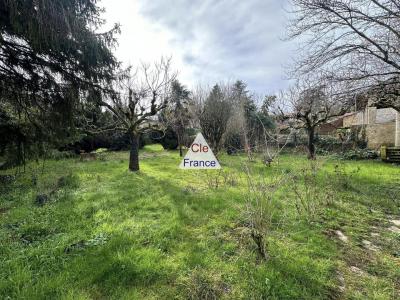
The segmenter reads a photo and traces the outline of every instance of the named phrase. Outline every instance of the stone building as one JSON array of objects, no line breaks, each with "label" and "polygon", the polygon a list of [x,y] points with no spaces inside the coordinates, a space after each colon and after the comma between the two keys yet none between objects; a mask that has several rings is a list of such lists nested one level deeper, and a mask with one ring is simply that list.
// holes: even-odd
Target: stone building
[{"label": "stone building", "polygon": [[352,113],[349,113],[343,116],[343,123],[342,128],[346,128],[350,129],[356,127],[361,127],[365,132],[365,137],[368,148],[377,150],[382,146],[400,146],[400,113],[391,108],[385,108],[367,107],[363,110]]}]

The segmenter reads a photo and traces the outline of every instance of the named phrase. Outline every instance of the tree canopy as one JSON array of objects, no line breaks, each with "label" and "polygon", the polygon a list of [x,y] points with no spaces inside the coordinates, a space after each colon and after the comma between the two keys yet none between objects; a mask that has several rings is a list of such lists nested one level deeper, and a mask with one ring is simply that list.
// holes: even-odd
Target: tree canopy
[{"label": "tree canopy", "polygon": [[202,132],[209,143],[214,152],[217,153],[221,150],[223,138],[223,136],[226,130],[228,122],[231,112],[231,103],[229,102],[229,98],[226,92],[222,90],[220,86],[217,83],[212,89],[209,94],[202,107],[199,118]]},{"label": "tree canopy", "polygon": [[95,0],[44,0],[30,1],[18,0],[14,1],[0,0],[0,51],[1,61],[0,70],[2,91],[11,91],[16,87],[35,93],[39,92],[46,93],[56,92],[63,83],[71,83],[82,86],[96,84],[112,79],[113,71],[118,64],[110,49],[115,43],[114,34],[118,29],[118,25],[110,31],[102,34],[96,32],[103,23],[100,14],[102,10],[96,4]]},{"label": "tree canopy", "polygon": [[333,83],[340,83],[345,93],[351,92],[356,93],[366,92],[374,94],[373,100],[377,106],[390,107],[400,111],[400,104],[398,100],[400,93],[400,54],[398,45],[400,41],[400,6],[398,1],[390,0],[338,0],[334,1],[310,0],[293,0],[293,17],[289,28],[291,38],[302,37],[303,46],[300,50],[301,55],[295,67],[296,76],[320,72]]},{"label": "tree canopy", "polygon": [[73,135],[74,117],[82,99],[90,95],[89,90],[98,89],[106,90],[114,75],[114,70],[119,64],[113,55],[111,49],[115,43],[114,35],[119,29],[116,24],[109,32],[99,33],[100,27],[104,22],[101,17],[102,9],[98,6],[96,0],[35,0],[31,1],[19,0],[12,1],[0,0],[0,127],[5,130],[12,126],[14,134],[9,134],[7,138],[2,138],[0,148],[24,142],[26,150],[28,139],[35,143],[46,141],[53,143],[63,137],[67,137]]}]

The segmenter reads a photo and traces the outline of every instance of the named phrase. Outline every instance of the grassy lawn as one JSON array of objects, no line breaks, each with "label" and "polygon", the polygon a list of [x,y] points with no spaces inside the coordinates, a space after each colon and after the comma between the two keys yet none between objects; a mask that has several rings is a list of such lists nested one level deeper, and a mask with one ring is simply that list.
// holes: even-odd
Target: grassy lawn
[{"label": "grassy lawn", "polygon": [[[184,171],[178,169],[180,159],[177,152],[164,152],[157,146],[150,146],[141,152],[141,171],[136,174],[127,171],[127,153],[109,153],[97,161],[83,162],[73,159],[46,162],[44,166],[34,163],[29,164],[25,173],[12,184],[2,187],[0,201],[0,299],[353,299],[400,299],[400,235],[396,230],[395,220],[400,220],[400,167],[375,161],[340,162],[330,158],[319,158],[318,180],[312,184],[318,186],[318,194],[310,194],[331,200],[326,204],[319,204],[313,218],[296,210],[296,197],[291,183],[286,183],[274,195],[278,209],[268,233],[268,261],[262,261],[257,254],[256,246],[246,230],[244,212],[248,189],[242,166],[248,159],[243,156],[221,156],[220,161],[229,180],[220,179],[216,187],[217,171]],[[270,167],[263,166],[259,159],[251,163],[254,177],[272,179],[286,173],[299,174],[310,164],[303,156],[286,154]],[[45,205],[39,205],[34,201],[39,193],[50,196]],[[344,235],[341,241],[339,231]]]}]

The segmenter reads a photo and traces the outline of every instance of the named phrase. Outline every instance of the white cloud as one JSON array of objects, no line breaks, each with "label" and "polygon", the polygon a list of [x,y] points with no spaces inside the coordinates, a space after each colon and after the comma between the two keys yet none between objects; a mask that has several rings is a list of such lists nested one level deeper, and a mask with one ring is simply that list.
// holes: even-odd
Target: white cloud
[{"label": "white cloud", "polygon": [[241,79],[247,82],[250,88],[260,93],[274,93],[288,84],[284,79],[284,66],[290,59],[293,47],[289,43],[281,41],[285,31],[285,13],[282,6],[287,1],[265,0],[205,0],[201,1],[183,0],[136,0],[102,0],[101,5],[105,6],[106,10],[105,17],[109,26],[114,23],[120,23],[122,32],[119,38],[119,46],[116,52],[117,57],[124,62],[135,65],[142,61],[150,62],[157,60],[162,56],[172,56],[175,68],[179,70],[181,81],[191,87],[198,82],[211,83],[231,79]]}]

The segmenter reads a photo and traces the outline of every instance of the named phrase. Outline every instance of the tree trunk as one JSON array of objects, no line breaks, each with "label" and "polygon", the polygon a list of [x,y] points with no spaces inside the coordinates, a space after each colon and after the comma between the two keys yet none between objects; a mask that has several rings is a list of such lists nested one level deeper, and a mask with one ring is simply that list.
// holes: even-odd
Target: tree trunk
[{"label": "tree trunk", "polygon": [[248,137],[245,128],[244,131],[244,140],[245,150],[249,161],[253,160],[252,159],[252,153],[251,146],[250,146]]},{"label": "tree trunk", "polygon": [[398,110],[396,113],[396,122],[395,139],[395,145],[396,147],[400,147],[400,113]]},{"label": "tree trunk", "polygon": [[308,159],[313,160],[317,159],[316,158],[316,156],[315,151],[316,153],[315,144],[315,128],[313,127],[309,127],[311,128],[307,128],[308,134],[308,149],[309,153],[308,155]]},{"label": "tree trunk", "polygon": [[129,170],[134,172],[139,171],[139,135],[134,133],[132,133],[130,137],[131,141],[131,147],[129,161]]},{"label": "tree trunk", "polygon": [[178,134],[178,144],[180,157],[183,157],[182,140],[182,139]]}]

